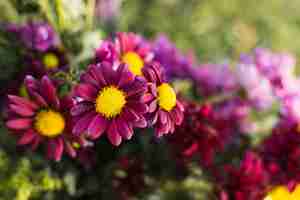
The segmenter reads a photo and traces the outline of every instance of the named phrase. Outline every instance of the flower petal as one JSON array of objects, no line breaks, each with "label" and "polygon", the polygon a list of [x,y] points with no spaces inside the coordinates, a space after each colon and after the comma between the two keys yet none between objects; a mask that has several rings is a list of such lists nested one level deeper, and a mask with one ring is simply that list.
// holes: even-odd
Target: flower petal
[{"label": "flower petal", "polygon": [[12,104],[10,104],[9,107],[12,111],[19,115],[23,117],[29,117],[33,116],[35,112],[30,108],[25,106],[16,105]]},{"label": "flower petal", "polygon": [[36,132],[35,134],[34,130],[30,129],[26,131],[18,141],[18,145],[26,145],[32,142],[35,137],[36,137]]},{"label": "flower petal", "polygon": [[86,114],[78,120],[75,124],[72,131],[75,135],[79,135],[86,131],[89,125],[96,114],[95,112],[91,112]]},{"label": "flower petal", "polygon": [[39,108],[39,106],[33,102],[25,98],[16,96],[14,95],[8,95],[8,99],[13,103],[17,105],[18,105],[30,108],[33,110],[35,110]]},{"label": "flower petal", "polygon": [[72,107],[70,111],[72,116],[78,116],[84,114],[84,113],[89,111],[93,109],[94,108],[93,104],[83,102],[81,103],[80,103]]},{"label": "flower petal", "polygon": [[131,139],[131,138],[133,135],[133,130],[131,126],[122,119],[120,118],[117,122],[118,130],[120,134],[123,138],[127,140]]},{"label": "flower petal", "polygon": [[76,96],[78,96],[84,99],[85,100],[90,101],[94,101],[97,95],[97,90],[92,85],[84,83],[80,83],[82,84],[77,85],[74,90]]},{"label": "flower petal", "polygon": [[115,121],[113,120],[110,125],[107,131],[107,134],[108,138],[113,145],[118,146],[121,144],[122,140],[122,138],[119,133],[116,125]]},{"label": "flower petal", "polygon": [[99,114],[97,114],[92,120],[88,127],[87,132],[88,136],[92,138],[92,139],[96,139],[100,137],[103,134],[107,127],[108,123],[106,119],[104,118]]},{"label": "flower petal", "polygon": [[56,108],[59,108],[60,106],[60,102],[58,97],[57,96],[56,89],[52,82],[49,78],[48,76],[43,76],[41,80],[41,93],[46,100],[53,106]]},{"label": "flower petal", "polygon": [[160,122],[163,124],[166,124],[167,122],[167,113],[165,111],[159,110],[158,113]]},{"label": "flower petal", "polygon": [[148,106],[146,104],[139,102],[129,102],[128,105],[130,108],[134,110],[138,113],[139,113],[143,114],[148,112]]},{"label": "flower petal", "polygon": [[6,122],[6,126],[11,129],[18,130],[24,130],[30,128],[32,125],[33,120],[28,118],[20,118],[18,119],[13,119]]}]

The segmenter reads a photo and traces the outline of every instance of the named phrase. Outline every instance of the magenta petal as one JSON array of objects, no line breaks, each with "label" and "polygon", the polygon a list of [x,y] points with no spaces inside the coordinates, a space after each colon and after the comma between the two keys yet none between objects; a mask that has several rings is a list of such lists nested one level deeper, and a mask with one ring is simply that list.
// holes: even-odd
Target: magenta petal
[{"label": "magenta petal", "polygon": [[123,138],[128,140],[131,139],[131,138],[133,134],[133,130],[130,125],[126,123],[123,119],[119,119],[117,122],[118,129],[120,134]]},{"label": "magenta petal", "polygon": [[46,101],[40,94],[36,92],[32,92],[31,95],[35,100],[41,107],[48,107],[48,103]]},{"label": "magenta petal", "polygon": [[142,94],[142,95],[147,91],[147,87],[146,83],[144,79],[137,76],[135,77],[135,81],[131,84],[123,88],[125,92],[126,92],[128,97],[133,96],[137,94]]},{"label": "magenta petal", "polygon": [[88,128],[87,132],[90,138],[91,137],[92,139],[96,139],[102,135],[106,129],[108,123],[106,119],[105,119],[99,114],[97,114],[93,119],[89,125]]},{"label": "magenta petal", "polygon": [[178,107],[181,112],[184,112],[184,108],[183,104],[179,101],[176,102],[176,107]]},{"label": "magenta petal", "polygon": [[107,85],[107,83],[102,72],[101,68],[101,64],[99,64],[96,66],[95,67],[92,72],[97,78],[97,79],[101,85]]},{"label": "magenta petal", "polygon": [[126,107],[122,113],[122,118],[125,119],[125,120],[130,122],[139,120],[139,117],[137,113],[131,109],[127,108]]},{"label": "magenta petal", "polygon": [[56,89],[52,82],[49,78],[48,76],[43,76],[41,80],[41,92],[47,101],[56,108],[59,108],[60,106],[60,102],[57,96]]},{"label": "magenta petal", "polygon": [[36,133],[31,129],[30,129],[26,131],[18,141],[18,145],[26,145],[32,142],[35,137],[36,137]]},{"label": "magenta petal", "polygon": [[122,140],[122,138],[119,133],[116,125],[114,120],[113,120],[110,125],[107,131],[107,134],[108,138],[113,145],[118,146],[121,144]]},{"label": "magenta petal", "polygon": [[83,73],[80,77],[80,81],[86,83],[93,85],[96,89],[97,88],[99,87],[99,83],[98,82],[91,74],[92,73]]},{"label": "magenta petal", "polygon": [[171,115],[173,119],[174,120],[176,125],[180,125],[182,123],[184,116],[183,112],[180,111],[179,108],[176,108],[171,111]]},{"label": "magenta petal", "polygon": [[92,120],[96,114],[95,112],[91,112],[86,114],[82,117],[76,122],[72,132],[76,135],[79,135],[85,132],[87,129]]},{"label": "magenta petal", "polygon": [[64,147],[63,139],[62,138],[58,138],[55,140],[56,146],[55,144],[54,155],[54,160],[56,161],[60,161],[63,153]]},{"label": "magenta petal", "polygon": [[97,95],[97,91],[98,92],[92,85],[88,84],[80,83],[82,84],[77,85],[75,88],[75,95],[76,95],[84,99],[85,100],[90,101],[94,101]]},{"label": "magenta petal", "polygon": [[12,95],[8,95],[9,100],[13,103],[17,105],[27,107],[33,109],[31,110],[35,110],[39,108],[39,106],[33,102],[25,98]]},{"label": "magenta petal", "polygon": [[105,79],[106,83],[110,85],[113,84],[118,84],[114,82],[116,81],[114,75],[115,77],[116,71],[114,71],[111,63],[105,61],[101,63],[100,69],[102,72],[103,76]]},{"label": "magenta petal", "polygon": [[36,136],[31,142],[31,143],[30,147],[32,151],[35,151],[39,145],[42,140],[42,137],[36,134]]},{"label": "magenta petal", "polygon": [[117,72],[120,76],[120,78],[118,80],[118,86],[121,87],[125,86],[133,82],[134,80],[134,75],[129,71],[125,65],[120,65],[118,69],[118,72]]},{"label": "magenta petal", "polygon": [[65,145],[65,149],[69,156],[73,158],[75,158],[77,154],[76,150],[74,148],[70,142],[66,142]]},{"label": "magenta petal", "polygon": [[147,112],[152,113],[155,111],[156,111],[156,110],[158,106],[157,107],[157,102],[158,101],[154,100],[149,104],[149,111]]},{"label": "magenta petal", "polygon": [[158,113],[160,122],[163,124],[166,124],[167,122],[167,117],[168,117],[166,112],[161,110],[159,110]]},{"label": "magenta petal", "polygon": [[20,119],[16,119],[10,120],[6,122],[6,126],[11,129],[18,130],[24,130],[30,128],[32,125],[33,120],[28,118],[18,118]]},{"label": "magenta petal", "polygon": [[80,103],[71,108],[71,112],[70,110],[72,116],[78,116],[84,114],[84,113],[89,111],[93,109],[94,108],[93,104],[86,103],[82,102],[84,103]]},{"label": "magenta petal", "polygon": [[27,75],[24,80],[24,81],[26,88],[30,91],[37,91],[39,87],[39,83],[38,82],[33,76],[29,75]]},{"label": "magenta petal", "polygon": [[152,94],[148,93],[142,96],[142,100],[144,103],[148,103],[154,99],[154,96]]},{"label": "magenta petal", "polygon": [[147,122],[145,118],[144,117],[140,117],[140,119],[138,121],[134,122],[133,123],[134,127],[143,128],[147,127]]},{"label": "magenta petal", "polygon": [[12,111],[19,115],[23,117],[29,117],[33,116],[35,112],[30,108],[25,106],[16,105],[12,104],[10,104],[9,107]]},{"label": "magenta petal", "polygon": [[129,102],[128,105],[130,108],[134,110],[138,113],[139,113],[143,114],[148,112],[148,106],[146,104],[139,102]]}]

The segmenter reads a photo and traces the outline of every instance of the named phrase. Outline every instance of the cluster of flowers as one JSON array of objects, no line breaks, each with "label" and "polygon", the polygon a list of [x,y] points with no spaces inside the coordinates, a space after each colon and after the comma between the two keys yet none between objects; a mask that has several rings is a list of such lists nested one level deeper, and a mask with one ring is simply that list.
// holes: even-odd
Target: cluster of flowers
[{"label": "cluster of flowers", "polygon": [[[70,92],[61,96],[59,92],[61,81],[54,78],[55,72],[68,71],[68,56],[62,47],[58,37],[49,25],[37,22],[31,22],[25,26],[9,25],[8,31],[15,33],[26,49],[24,58],[25,68],[18,79],[17,94],[22,87],[22,96],[16,95],[15,91],[9,91],[13,94],[8,96],[8,107],[6,115],[6,125],[18,138],[18,144],[29,146],[34,150],[42,143],[46,144],[47,158],[59,161],[65,151],[71,156],[86,160],[86,155],[94,144],[102,135],[106,135],[111,144],[118,146],[125,140],[130,140],[137,128],[153,127],[156,138],[172,132],[166,139],[176,160],[182,166],[196,157],[200,161],[200,165],[212,174],[215,182],[215,190],[220,200],[294,200],[300,198],[300,151],[299,122],[300,88],[294,72],[296,61],[292,55],[281,53],[274,53],[266,49],[256,49],[252,55],[242,55],[236,67],[231,67],[227,64],[197,64],[192,53],[184,55],[164,35],[160,36],[154,41],[149,41],[138,35],[131,33],[117,33],[116,37],[104,40],[96,51],[94,57]],[[252,108],[259,111],[270,109],[275,102],[279,105],[278,120],[271,134],[258,146],[249,150],[246,132],[253,126],[248,118]],[[143,178],[144,170],[140,159],[126,157],[120,161],[120,168],[128,172],[125,177],[115,177],[114,186],[117,190],[125,189],[122,195],[126,197],[132,195],[144,185]],[[200,97],[207,99],[212,96],[222,96],[219,102],[207,102],[203,105],[191,100],[179,100],[169,81],[175,79],[188,79],[194,84]],[[231,157],[228,165],[228,158],[218,159],[217,155],[229,153]],[[242,159],[237,154],[246,151]],[[234,164],[230,163],[236,156],[238,161]],[[19,82],[25,78],[24,84]]]},{"label": "cluster of flowers", "polygon": [[163,68],[159,62],[153,60],[153,54],[148,42],[141,37],[132,33],[120,33],[113,39],[104,40],[96,52],[94,60],[81,75],[79,81],[68,94],[59,95],[58,88],[61,83],[50,76],[58,70],[62,70],[65,66],[60,58],[65,57],[54,53],[53,49],[60,48],[58,38],[50,26],[46,24],[31,22],[24,26],[9,25],[8,30],[16,33],[27,49],[32,58],[30,65],[42,67],[42,71],[29,69],[30,73],[25,75],[24,83],[26,96],[8,95],[8,107],[6,125],[18,138],[18,144],[30,146],[34,150],[42,143],[46,144],[48,158],[59,161],[65,151],[72,157],[74,157],[95,141],[105,134],[111,143],[116,146],[120,145],[122,141],[131,139],[134,133],[134,129],[139,128],[153,127],[157,137],[174,132],[176,126],[180,125],[183,119],[183,113],[184,109],[181,103],[177,100],[175,91],[170,84],[166,81]]}]

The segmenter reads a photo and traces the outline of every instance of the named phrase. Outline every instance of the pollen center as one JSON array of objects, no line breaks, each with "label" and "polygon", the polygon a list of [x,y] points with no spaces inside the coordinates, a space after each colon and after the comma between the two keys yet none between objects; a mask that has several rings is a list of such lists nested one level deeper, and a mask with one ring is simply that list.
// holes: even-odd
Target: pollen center
[{"label": "pollen center", "polygon": [[59,60],[57,56],[53,53],[47,53],[43,58],[43,63],[46,69],[50,70],[53,69],[57,68],[59,64]]},{"label": "pollen center", "polygon": [[276,187],[269,192],[267,196],[264,200],[296,200],[300,198],[300,185],[297,185],[297,186],[293,192],[290,192],[286,186],[280,186]]},{"label": "pollen center", "polygon": [[102,114],[103,115],[107,118],[112,118],[120,114],[123,108],[126,103],[126,97],[124,93],[124,92],[113,86],[108,86],[106,87],[105,87],[100,91],[96,100],[96,110],[97,112]]},{"label": "pollen center", "polygon": [[144,65],[144,62],[142,58],[136,53],[132,52],[129,52],[122,56],[122,61],[127,64],[130,71],[135,75],[142,75],[142,69]]},{"label": "pollen center", "polygon": [[65,127],[65,120],[63,116],[59,113],[51,110],[42,110],[36,115],[35,122],[34,126],[38,133],[44,136],[52,138],[62,134]]},{"label": "pollen center", "polygon": [[168,111],[172,110],[172,109],[176,104],[176,94],[174,90],[169,84],[165,83],[162,83],[158,88],[158,102],[160,107],[165,110]]}]

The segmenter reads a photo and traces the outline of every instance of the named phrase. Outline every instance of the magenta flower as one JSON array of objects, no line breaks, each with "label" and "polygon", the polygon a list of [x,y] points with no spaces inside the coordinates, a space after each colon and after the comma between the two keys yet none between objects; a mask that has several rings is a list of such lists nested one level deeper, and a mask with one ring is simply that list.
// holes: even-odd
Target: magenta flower
[{"label": "magenta flower", "polygon": [[150,126],[154,126],[156,136],[160,137],[165,134],[172,133],[175,131],[175,127],[181,124],[183,119],[183,115],[184,109],[183,105],[177,99],[176,94],[174,90],[171,85],[165,82],[163,73],[162,68],[159,63],[154,62],[144,67],[142,71],[144,76],[148,82],[148,92],[144,100],[149,106],[149,110],[148,117],[150,120]]},{"label": "magenta flower", "polygon": [[9,100],[9,108],[8,119],[6,123],[7,128],[15,132],[19,138],[18,145],[29,145],[33,151],[42,143],[47,144],[47,157],[56,161],[60,160],[64,151],[66,151],[70,156],[75,157],[76,155],[76,151],[74,146],[83,144],[80,139],[71,134],[70,130],[71,122],[69,115],[68,116],[69,108],[72,106],[73,102],[70,98],[66,98],[60,99],[57,95],[56,89],[51,80],[46,75],[39,81],[30,76],[26,76],[25,83],[30,99],[11,95],[8,96]]},{"label": "magenta flower", "polygon": [[147,63],[152,60],[152,56],[150,44],[142,37],[133,33],[117,33],[117,37],[114,41],[108,40],[103,42],[99,49],[96,50],[96,62],[100,62],[107,61],[111,63],[123,63],[127,64],[130,71],[135,75],[142,75],[142,69],[145,65]]},{"label": "magenta flower", "polygon": [[114,70],[111,63],[103,62],[100,64],[94,65],[90,65],[86,73],[81,76],[81,82],[74,89],[75,98],[78,100],[76,105],[71,109],[71,113],[77,121],[73,129],[74,134],[78,135],[85,132],[88,138],[94,139],[99,138],[105,131],[108,138],[112,144],[117,146],[121,144],[122,138],[128,140],[133,136],[133,127],[139,127],[144,128],[147,124],[144,115],[148,110],[147,105],[142,100],[147,89],[146,82],[143,78],[133,75],[124,64],[120,64],[116,70]]},{"label": "magenta flower", "polygon": [[268,175],[266,172],[262,159],[257,156],[254,152],[246,152],[245,158],[241,162],[239,167],[235,167],[234,165],[226,165],[222,171],[224,172],[224,176],[221,180],[220,185],[221,190],[220,193],[220,200],[261,200],[264,198],[268,184]]}]

